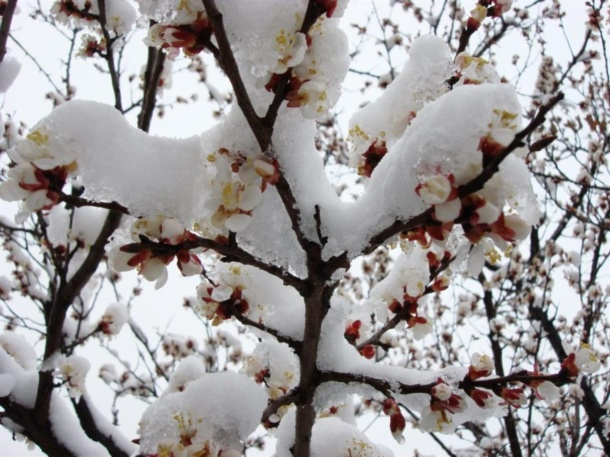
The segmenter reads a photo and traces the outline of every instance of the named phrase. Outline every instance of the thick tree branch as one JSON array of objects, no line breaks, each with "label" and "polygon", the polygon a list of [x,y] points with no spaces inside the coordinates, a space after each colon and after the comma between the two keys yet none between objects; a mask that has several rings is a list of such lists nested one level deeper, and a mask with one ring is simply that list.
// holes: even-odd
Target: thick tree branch
[{"label": "thick tree branch", "polygon": [[263,127],[262,123],[253,106],[240,74],[238,66],[232,51],[224,25],[222,14],[218,9],[214,0],[202,0],[204,6],[209,20],[213,27],[214,35],[218,43],[218,51],[217,59],[221,67],[229,79],[235,93],[237,102],[258,142],[262,152],[266,153],[271,144],[271,132]]},{"label": "thick tree branch", "polygon": [[2,14],[2,20],[0,24],[0,63],[2,63],[7,51],[6,46],[10,30],[12,20],[17,4],[17,0],[8,0],[5,5],[4,10]]},{"label": "thick tree branch", "polygon": [[202,248],[211,249],[225,257],[222,261],[229,262],[235,261],[246,265],[250,265],[269,273],[274,276],[282,280],[285,284],[293,287],[299,291],[303,291],[307,286],[305,281],[291,274],[281,267],[276,265],[272,265],[264,262],[253,255],[230,243],[226,244],[221,242],[204,238],[191,234],[191,239],[175,244],[160,243],[151,240],[147,240],[140,243],[132,243],[124,246],[123,249],[127,252],[138,252],[144,249],[149,249],[158,254],[176,254],[180,251],[187,250],[193,250]]},{"label": "thick tree branch", "polygon": [[94,441],[98,442],[106,448],[112,457],[129,457],[131,454],[120,447],[111,435],[107,435],[100,431],[94,417],[87,399],[86,396],[82,396],[78,401],[72,399],[72,403],[80,422],[80,423],[88,437]]},{"label": "thick tree branch", "polygon": [[[91,247],[86,259],[69,281],[61,284],[52,304],[49,316],[46,325],[48,330],[44,354],[45,360],[61,349],[63,342],[63,327],[67,312],[74,300],[96,271],[99,264],[105,254],[105,247],[110,237],[118,227],[122,218],[121,214],[110,212],[95,242]],[[46,420],[49,416],[50,401],[53,388],[53,374],[49,371],[41,371],[39,375],[39,382],[35,408],[37,417]]]},{"label": "thick tree branch", "polygon": [[40,417],[35,410],[27,408],[17,403],[10,400],[10,396],[0,397],[0,405],[4,410],[3,415],[8,417],[15,423],[22,427],[21,433],[39,446],[42,451],[49,457],[82,457],[74,454],[65,444],[58,440],[52,432],[53,428],[47,417]]},{"label": "thick tree branch", "polygon": [[144,84],[142,104],[142,108],[138,118],[138,127],[145,132],[149,131],[154,110],[156,103],[156,99],[160,77],[163,70],[166,56],[162,50],[157,48],[148,47],[148,57],[144,77]]},{"label": "thick tree branch", "polygon": [[[269,156],[273,154],[272,147],[272,137],[275,119],[263,121],[255,111],[240,74],[238,66],[232,51],[224,25],[222,14],[218,9],[214,0],[202,0],[207,14],[214,31],[214,35],[218,43],[218,51],[215,55],[221,67],[231,82],[238,104],[252,131],[262,152]],[[288,182],[282,174],[276,184],[276,188],[290,218],[293,230],[302,248],[307,249],[307,240],[300,227],[300,213],[296,204],[296,200]]]}]

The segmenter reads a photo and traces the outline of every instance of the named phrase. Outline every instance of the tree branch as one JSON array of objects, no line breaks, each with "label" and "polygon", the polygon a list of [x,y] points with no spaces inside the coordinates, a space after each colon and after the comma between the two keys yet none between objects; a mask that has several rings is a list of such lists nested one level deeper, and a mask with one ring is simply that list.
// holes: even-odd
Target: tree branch
[{"label": "tree branch", "polygon": [[99,429],[87,399],[86,396],[81,396],[80,400],[78,401],[71,399],[74,408],[77,414],[80,423],[87,436],[94,441],[98,442],[106,448],[112,457],[129,457],[133,453],[128,452],[120,447],[115,441],[112,435],[106,435]]},{"label": "tree branch", "polygon": [[236,96],[237,102],[258,142],[262,152],[266,153],[271,144],[271,133],[263,125],[252,104],[240,74],[238,66],[232,51],[224,25],[222,14],[218,9],[214,0],[202,0],[204,6],[209,20],[213,27],[214,35],[217,39],[219,52],[217,56],[218,62],[230,81]]},{"label": "tree branch", "polygon": [[5,5],[4,11],[2,15],[2,20],[0,24],[0,63],[2,63],[7,51],[6,46],[10,30],[12,20],[17,4],[17,0],[8,0]]},{"label": "tree branch", "polygon": [[[558,103],[565,97],[562,93],[558,93],[546,103],[540,107],[539,111],[526,127],[516,134],[512,141],[484,168],[480,174],[467,183],[458,188],[459,197],[462,198],[478,191],[482,189],[487,181],[498,171],[500,165],[509,154],[525,144],[524,140],[539,127],[544,123],[546,114]],[[438,225],[440,224],[431,217],[435,209],[432,207],[419,214],[407,220],[397,220],[387,227],[379,232],[371,238],[362,253],[367,254],[371,253],[379,246],[397,234],[407,231],[420,226],[427,226]]]}]

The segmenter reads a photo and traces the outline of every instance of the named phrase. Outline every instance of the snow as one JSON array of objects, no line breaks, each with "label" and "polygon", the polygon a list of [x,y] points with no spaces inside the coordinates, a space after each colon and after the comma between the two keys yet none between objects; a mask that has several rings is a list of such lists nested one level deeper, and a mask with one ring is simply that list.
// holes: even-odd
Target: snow
[{"label": "snow", "polygon": [[114,443],[127,454],[134,454],[137,448],[131,441],[130,439],[123,435],[118,428],[100,412],[95,406],[94,402],[89,395],[90,394],[85,393],[82,398],[86,401],[94,422],[98,430],[104,435],[108,437],[111,437]]},{"label": "snow", "polygon": [[[9,393],[11,399],[26,407],[32,408],[35,404],[36,392],[38,384],[38,374],[35,370],[35,368],[25,369],[22,364],[29,365],[29,351],[33,350],[24,339],[20,336],[11,332],[6,332],[0,335],[0,373],[13,377],[15,381]],[[10,382],[7,377],[5,386],[8,388]]]},{"label": "snow", "polygon": [[50,242],[56,246],[66,246],[68,242],[77,241],[83,242],[85,246],[89,247],[94,243],[102,226],[107,214],[107,210],[92,207],[74,208],[73,213],[62,206],[55,206],[50,211],[48,217],[49,226],[47,232]]},{"label": "snow", "polygon": [[[184,140],[152,137],[129,125],[123,116],[111,106],[93,102],[73,101],[60,106],[34,128],[43,135],[53,132],[45,145],[54,158],[66,163],[77,158],[79,179],[87,189],[85,196],[92,196],[96,200],[120,201],[136,215],[164,214],[192,221],[201,210],[201,195],[194,189],[202,189],[203,159],[197,136]],[[24,148],[24,143],[32,143],[30,134],[27,141],[17,146],[17,153]]]},{"label": "snow", "polygon": [[0,299],[7,300],[9,299],[12,288],[12,284],[11,280],[7,277],[3,275],[0,275]]},{"label": "snow", "polygon": [[16,78],[21,68],[21,65],[17,59],[9,55],[6,55],[0,64],[0,94],[6,93]]},{"label": "snow", "polygon": [[12,357],[17,364],[23,369],[28,371],[37,369],[37,362],[35,350],[32,346],[23,336],[11,331],[7,331],[0,334],[0,346],[8,355]]},{"label": "snow", "polygon": [[[330,417],[317,420],[312,430],[311,449],[311,457],[341,456],[366,457],[393,457],[393,453],[388,449],[382,446],[378,446],[371,442],[368,437],[354,426],[334,417]],[[294,408],[284,419],[278,429],[278,440],[276,450],[277,457],[292,457],[290,449],[294,443],[295,413]]]},{"label": "snow", "polygon": [[140,453],[155,453],[166,443],[180,442],[180,436],[190,436],[198,445],[210,440],[224,448],[239,448],[241,442],[256,429],[263,411],[267,403],[267,397],[263,391],[255,382],[244,375],[226,372],[207,374],[188,384],[183,392],[169,392],[165,394],[145,412],[140,424]]},{"label": "snow", "polygon": [[5,397],[9,395],[15,386],[16,380],[14,376],[8,373],[0,373],[0,397]]},{"label": "snow", "polygon": [[[491,134],[496,141],[506,143],[520,123],[520,109],[513,87],[502,84],[462,85],[445,94],[444,82],[451,68],[447,46],[434,37],[422,37],[412,45],[411,58],[404,70],[379,99],[362,109],[352,120],[356,153],[369,145],[373,139],[383,137],[389,150],[372,174],[365,192],[355,203],[341,202],[329,182],[313,141],[315,126],[293,108],[282,107],[274,133],[274,154],[293,189],[301,215],[301,228],[308,239],[318,241],[315,207],[320,207],[321,235],[328,238],[324,252],[326,258],[346,251],[352,256],[357,255],[375,233],[398,219],[407,220],[429,207],[415,192],[422,173],[438,170],[455,176],[455,186],[466,183],[482,170],[481,138]],[[161,215],[178,218],[187,228],[196,222],[204,234],[222,234],[229,229],[238,232],[248,250],[264,254],[266,259],[300,275],[304,273],[303,257],[284,211],[278,211],[277,195],[271,187],[253,199],[259,177],[249,172],[260,153],[242,114],[235,110],[219,125],[197,137],[181,140],[150,136],[129,125],[113,107],[90,102],[74,101],[58,107],[11,154],[14,160],[48,166],[76,162],[78,179],[86,188],[86,196],[95,200],[118,200],[135,215]],[[514,156],[505,162],[483,192],[501,209],[506,201],[530,224],[537,220],[538,214],[526,167],[521,158]],[[323,20],[315,32],[324,38],[313,43],[301,65],[306,65],[309,53],[315,53],[316,72],[328,85],[328,98],[344,77],[347,66],[337,57],[346,54],[345,38],[331,20]],[[254,92],[254,75],[261,72],[263,50],[255,49],[249,37],[255,27],[250,6],[236,6],[232,0],[222,4],[231,14],[227,14],[227,29],[240,28],[240,37],[234,48],[241,66],[253,66],[245,74]],[[286,21],[286,11],[281,8],[264,21],[276,20],[279,26]],[[236,159],[244,161],[238,173],[231,172]],[[507,112],[515,118],[508,127],[503,122]],[[261,107],[269,101],[264,91],[256,90],[262,94]],[[412,111],[417,114],[409,123],[403,121]],[[395,112],[400,122],[385,118]],[[230,200],[226,191],[228,184],[233,188]],[[380,130],[384,125],[393,125],[390,129]]]},{"label": "snow", "polygon": [[377,100],[367,105],[353,116],[350,121],[350,139],[352,143],[352,162],[356,167],[360,161],[359,157],[375,139],[385,140],[389,147],[393,146],[402,136],[409,123],[408,119],[412,112],[416,114],[428,103],[435,100],[447,91],[446,80],[451,76],[452,66],[450,50],[441,38],[434,36],[424,36],[414,42],[409,51],[409,58],[402,71]]},{"label": "snow", "polygon": [[49,416],[52,432],[62,444],[63,444],[75,455],[97,457],[104,457],[110,455],[104,446],[99,443],[89,439],[82,428],[77,418],[74,414],[68,407],[65,402],[58,394],[54,392],[51,397]]},{"label": "snow", "polygon": [[285,344],[268,339],[257,345],[251,357],[247,359],[245,372],[252,378],[259,376],[265,371],[264,382],[270,398],[277,398],[297,386],[300,376],[299,362],[295,353]]},{"label": "snow", "polygon": [[[134,24],[136,19],[136,11],[127,0],[106,0],[105,5],[105,10],[108,29],[116,35],[122,35],[128,33]],[[86,18],[82,18],[77,15],[72,15],[66,12],[61,6],[61,1],[57,0],[51,8],[51,12],[60,24],[68,25],[72,25],[76,27],[93,27],[97,24],[93,20]],[[74,0],[74,6],[80,10],[87,10],[92,14],[99,14],[99,6],[97,0]],[[85,8],[88,3],[89,8]]]},{"label": "snow", "polygon": [[205,366],[200,357],[192,355],[182,359],[176,370],[171,375],[168,386],[165,392],[181,392],[192,382],[202,377],[205,373]]}]

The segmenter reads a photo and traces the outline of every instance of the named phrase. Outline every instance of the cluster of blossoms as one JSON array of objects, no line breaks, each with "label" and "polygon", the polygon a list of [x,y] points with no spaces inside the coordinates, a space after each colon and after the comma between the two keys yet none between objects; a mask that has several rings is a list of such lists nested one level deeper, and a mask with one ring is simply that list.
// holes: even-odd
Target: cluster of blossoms
[{"label": "cluster of blossoms", "polygon": [[[328,57],[322,54],[324,42],[323,30],[325,25],[323,18],[318,20],[306,36],[303,32],[288,32],[282,28],[275,38],[275,51],[278,56],[276,65],[270,71],[266,78],[265,88],[271,92],[275,92],[283,75],[290,75],[288,92],[286,93],[287,107],[300,108],[303,116],[308,119],[320,119],[328,113],[335,97],[330,95],[330,87],[331,83],[321,64]],[[328,17],[332,17],[337,1],[332,2],[324,2],[328,12]],[[333,5],[326,5],[326,3],[333,3]]]},{"label": "cluster of blossoms", "polygon": [[[420,340],[432,332],[432,322],[427,318],[419,314],[418,300],[411,296],[406,290],[408,286],[405,286],[405,292],[402,302],[395,300],[390,303],[389,308],[390,311],[395,314],[404,314],[404,319],[407,323],[407,328],[409,328],[415,340]],[[420,282],[414,286],[421,290],[422,295],[424,291],[423,283]]]},{"label": "cluster of blossoms", "polygon": [[431,395],[430,405],[423,409],[419,425],[422,430],[431,431],[448,431],[454,426],[450,414],[456,414],[465,411],[467,407],[465,400],[459,395],[454,393],[450,386],[439,379],[437,384],[432,388]]},{"label": "cluster of blossoms", "polygon": [[[56,0],[52,6],[50,12],[58,23],[70,26],[79,27],[91,27],[96,25],[100,20],[100,14],[98,0]],[[136,19],[136,11],[127,0],[106,0],[105,5],[106,28],[112,33],[116,35],[123,35],[130,31]]]},{"label": "cluster of blossoms", "polygon": [[76,355],[72,355],[67,357],[61,354],[56,354],[44,362],[42,368],[43,370],[54,371],[54,375],[67,384],[70,397],[78,400],[86,391],[85,382],[86,376],[90,368],[90,363],[86,358]]},{"label": "cluster of blossoms", "polygon": [[495,18],[499,17],[510,10],[512,5],[512,0],[480,0],[476,6],[470,13],[466,26],[468,29],[473,31],[478,29],[485,18],[489,16]]},{"label": "cluster of blossoms", "polygon": [[[371,299],[372,311],[378,320],[383,322],[389,319],[389,313],[399,317],[406,325],[415,340],[421,340],[432,332],[432,322],[429,317],[424,316],[423,309],[426,303],[428,292],[439,292],[448,288],[448,278],[443,274],[437,274],[442,261],[447,260],[448,252],[440,252],[435,247],[427,250],[410,242],[404,245],[405,252],[396,259],[392,272],[371,291]],[[351,343],[364,330],[354,321],[346,328],[345,337]],[[371,357],[375,354],[373,349],[365,346],[361,348],[362,355]]]},{"label": "cluster of blossoms", "polygon": [[179,2],[173,13],[171,20],[167,21],[163,20],[151,26],[145,42],[148,46],[159,47],[165,49],[170,59],[176,58],[179,54],[181,49],[186,56],[193,56],[198,54],[204,50],[211,37],[212,29],[202,2],[195,0],[185,0]]},{"label": "cluster of blossoms", "polygon": [[[473,354],[469,368],[463,383],[465,394],[469,396],[478,407],[485,409],[493,408],[497,406],[507,406],[518,408],[527,404],[527,397],[525,393],[525,387],[531,388],[537,398],[552,401],[559,398],[560,391],[556,384],[547,378],[555,378],[555,382],[565,383],[569,379],[574,379],[581,373],[592,373],[598,370],[601,365],[597,357],[588,345],[581,345],[580,349],[574,352],[567,348],[569,354],[561,365],[561,371],[556,375],[546,375],[547,379],[535,379],[545,376],[540,374],[536,366],[532,372],[526,370],[516,373],[523,376],[523,380],[518,387],[507,387],[500,384],[492,385],[485,389],[474,386],[475,381],[490,377],[494,370],[493,360],[488,356],[478,353]],[[437,383],[431,390],[431,396],[430,405],[423,410],[419,425],[422,430],[449,432],[453,430],[453,421],[448,413],[453,414],[464,411],[467,407],[463,397],[454,393],[451,388],[440,378]],[[527,381],[527,377],[534,378]]]},{"label": "cluster of blossoms", "polygon": [[241,450],[231,449],[223,449],[217,445],[213,440],[199,440],[194,437],[189,436],[190,432],[186,431],[180,438],[180,442],[171,442],[171,441],[159,443],[157,453],[147,454],[147,457],[163,457],[167,456],[176,457],[238,457],[242,455]]},{"label": "cluster of blossoms", "polygon": [[221,271],[218,285],[210,283],[206,281],[201,283],[197,289],[197,298],[201,306],[200,312],[215,325],[219,325],[223,321],[231,318],[233,314],[245,314],[250,308],[250,304],[245,292],[250,286],[250,279],[246,273],[237,265],[233,265],[226,270]]},{"label": "cluster of blossoms", "polygon": [[131,227],[131,237],[134,243],[113,248],[108,255],[114,269],[120,272],[129,271],[135,268],[149,281],[156,281],[156,289],[164,286],[168,276],[166,267],[175,257],[181,273],[185,276],[198,275],[204,270],[198,256],[185,249],[170,248],[184,242],[196,239],[196,235],[186,230],[178,220],[163,216],[154,216],[136,220]]},{"label": "cluster of blossoms", "polygon": [[[276,184],[279,178],[279,166],[276,160],[271,160],[262,155],[249,157],[239,152],[233,152],[221,147],[217,152],[208,156],[208,161],[215,166],[216,174],[211,183],[215,197],[206,202],[206,208],[213,212],[210,219],[212,225],[211,231],[221,235],[226,235],[230,232],[239,232],[245,229],[251,222],[254,209],[262,202],[262,195],[268,184]],[[203,229],[207,224],[203,220],[199,225]]]},{"label": "cluster of blossoms", "polygon": [[181,335],[165,334],[162,339],[162,348],[164,353],[174,359],[182,359],[190,356],[196,353],[198,348],[197,341],[191,337],[185,337]]},{"label": "cluster of blossoms", "polygon": [[[515,199],[511,191],[500,190],[501,181],[510,179],[503,170],[480,191],[460,198],[458,190],[459,185],[464,184],[477,175],[481,169],[478,165],[458,182],[452,173],[443,169],[440,165],[423,163],[418,174],[419,183],[414,190],[422,201],[433,208],[432,218],[438,223],[422,227],[406,235],[407,239],[418,242],[426,249],[432,241],[444,248],[454,225],[460,225],[466,238],[473,246],[468,256],[468,273],[474,276],[480,272],[487,256],[491,263],[496,263],[500,258],[502,252],[506,252],[510,244],[526,239],[531,229],[531,222],[513,210],[523,211],[522,202]],[[489,132],[480,138],[478,149],[481,153],[483,168],[497,157],[511,140],[517,128],[517,114],[505,111],[496,111],[496,120],[489,128]],[[527,173],[520,158],[514,157],[512,173]]]},{"label": "cluster of blossoms", "polygon": [[407,323],[406,327],[411,331],[414,340],[421,340],[432,331],[432,321],[423,315],[422,309],[426,302],[426,295],[428,291],[441,291],[447,287],[447,281],[444,275],[440,275],[430,284],[430,272],[440,263],[435,254],[430,254],[420,247],[411,244],[404,247],[408,250],[396,260],[392,273],[371,292],[376,316],[381,322],[388,318],[388,311],[396,316],[400,316],[401,320]]},{"label": "cluster of blossoms", "polygon": [[99,39],[92,35],[86,34],[81,37],[81,46],[78,51],[77,55],[84,58],[93,57],[97,55],[101,55],[102,53],[106,52],[106,43],[105,39]]},{"label": "cluster of blossoms", "polygon": [[[183,360],[170,379],[170,388],[163,392],[158,401],[150,406],[144,414],[140,423],[140,455],[161,457],[174,456],[236,457],[242,455],[243,441],[254,431],[267,402],[267,397],[257,384],[243,375],[228,372],[222,373],[206,374],[204,368],[195,364],[193,358]],[[181,377],[181,381],[176,383],[175,376]],[[178,383],[179,389],[171,388]]]},{"label": "cluster of blossoms", "polygon": [[186,56],[191,56],[196,55],[203,51],[210,38],[211,32],[211,28],[205,12],[199,12],[198,16],[195,20],[188,24],[178,24],[172,25],[156,24],[151,27],[147,38],[147,45],[154,47],[159,47],[166,49],[169,57],[174,59],[178,55],[181,48]]},{"label": "cluster of blossoms", "polygon": [[455,85],[456,86],[461,85],[489,83],[494,84],[500,83],[500,78],[496,70],[488,61],[481,57],[472,56],[466,52],[462,52],[456,56],[455,63],[458,68],[455,77],[459,78]]},{"label": "cluster of blossoms", "polygon": [[17,164],[7,172],[8,180],[0,184],[0,198],[9,201],[22,201],[21,211],[15,220],[19,222],[24,220],[33,212],[41,210],[49,210],[60,201],[60,193],[69,175],[74,173],[78,166],[76,161],[71,158],[56,158],[51,151],[49,134],[39,130],[34,130],[13,149],[9,150],[9,157]]},{"label": "cluster of blossoms", "polygon": [[[299,378],[299,367],[298,360],[293,352],[287,345],[269,340],[258,345],[251,356],[246,359],[243,372],[259,384],[263,384],[269,398],[273,400],[279,398],[287,393],[297,386]],[[293,407],[286,405],[277,410],[269,419],[269,423],[263,424],[268,427],[275,427],[279,423],[281,418]]]},{"label": "cluster of blossoms", "polygon": [[76,24],[82,25],[94,21],[96,16],[99,12],[97,6],[97,2],[95,2],[95,9],[92,0],[59,0],[54,3],[50,11],[51,13],[59,23],[67,25],[73,20]]}]

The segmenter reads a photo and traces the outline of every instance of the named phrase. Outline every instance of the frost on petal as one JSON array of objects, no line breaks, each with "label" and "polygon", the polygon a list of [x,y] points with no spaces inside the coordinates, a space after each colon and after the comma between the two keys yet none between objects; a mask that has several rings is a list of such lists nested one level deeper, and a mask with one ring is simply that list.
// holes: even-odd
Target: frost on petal
[{"label": "frost on petal", "polygon": [[261,203],[262,199],[262,193],[258,186],[250,185],[245,188],[241,195],[239,204],[239,208],[245,211],[250,211],[254,209]]},{"label": "frost on petal", "polygon": [[432,395],[433,395],[437,398],[442,401],[448,400],[451,396],[453,392],[453,391],[450,386],[444,383],[440,383],[438,384],[432,388]]}]

